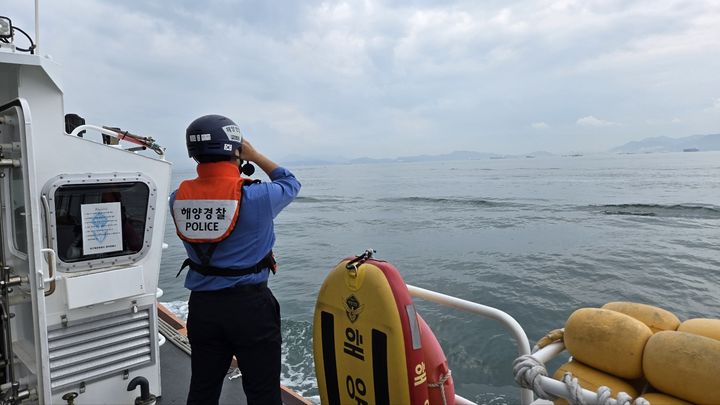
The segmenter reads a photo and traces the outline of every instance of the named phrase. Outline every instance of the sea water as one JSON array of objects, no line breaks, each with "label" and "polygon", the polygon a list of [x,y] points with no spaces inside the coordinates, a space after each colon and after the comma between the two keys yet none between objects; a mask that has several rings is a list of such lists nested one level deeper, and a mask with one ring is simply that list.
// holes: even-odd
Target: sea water
[{"label": "sea water", "polygon": [[[683,319],[720,316],[720,158],[719,152],[685,153],[528,158],[418,163],[369,164],[289,167],[303,184],[300,196],[275,219],[276,251],[281,270],[269,283],[281,304],[283,324],[283,383],[317,400],[317,387],[312,358],[312,319],[316,295],[326,275],[341,259],[374,247],[377,257],[396,265],[407,283],[501,309],[519,321],[532,343],[554,328],[559,328],[577,307],[598,307],[613,300],[635,301],[664,307]],[[484,404],[516,404],[520,393],[513,383],[511,365],[518,352],[512,339],[498,323],[416,299],[417,309],[433,329],[448,359],[458,394]],[[160,280],[165,300],[181,315],[186,315],[188,291],[182,287],[182,278],[173,278],[186,255],[169,219],[165,238],[170,247],[164,252]],[[175,186],[184,178],[194,177],[194,171],[176,171],[173,175]]]}]

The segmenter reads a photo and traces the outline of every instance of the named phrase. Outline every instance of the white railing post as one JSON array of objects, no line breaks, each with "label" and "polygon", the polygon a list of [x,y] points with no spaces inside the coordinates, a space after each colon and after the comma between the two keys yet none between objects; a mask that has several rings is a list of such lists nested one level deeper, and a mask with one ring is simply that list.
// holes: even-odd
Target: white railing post
[{"label": "white railing post", "polygon": [[[531,349],[528,338],[520,324],[510,315],[498,309],[469,301],[436,292],[413,286],[407,285],[408,290],[412,296],[420,298],[442,305],[454,308],[463,311],[473,313],[498,322],[508,331],[514,339],[517,345],[518,355],[522,355],[531,354]],[[529,405],[534,401],[533,391],[521,388],[521,401],[522,405]],[[508,372],[511,372],[512,366],[508,364]]]}]

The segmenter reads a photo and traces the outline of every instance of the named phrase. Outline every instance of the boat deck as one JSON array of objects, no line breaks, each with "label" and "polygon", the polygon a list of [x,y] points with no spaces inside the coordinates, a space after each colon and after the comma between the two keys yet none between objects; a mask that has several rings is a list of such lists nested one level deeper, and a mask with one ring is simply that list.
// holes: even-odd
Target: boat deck
[{"label": "boat deck", "polygon": [[[190,346],[186,334],[185,324],[170,311],[162,305],[158,305],[158,328],[161,334],[166,338],[166,342],[160,347],[162,397],[158,399],[157,404],[185,404],[188,393],[191,373],[190,356]],[[224,382],[219,404],[235,404],[242,405],[247,403],[242,386],[242,376],[231,379],[227,378]],[[314,405],[289,388],[281,385],[281,396],[283,404],[290,405]]]},{"label": "boat deck", "polygon": [[[160,348],[162,396],[158,399],[157,404],[185,404],[187,399],[191,373],[189,349],[186,338],[170,327],[163,325],[164,321],[161,318],[158,322],[162,333],[167,340]],[[225,379],[219,404],[246,404],[246,399],[243,391],[241,377],[230,380]]]}]

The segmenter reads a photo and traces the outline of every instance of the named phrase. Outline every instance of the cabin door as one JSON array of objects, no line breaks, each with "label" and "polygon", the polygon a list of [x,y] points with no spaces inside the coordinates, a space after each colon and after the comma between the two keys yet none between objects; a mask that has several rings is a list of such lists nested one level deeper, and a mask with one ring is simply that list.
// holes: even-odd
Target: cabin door
[{"label": "cabin door", "polygon": [[50,269],[54,260],[54,253],[43,245],[44,237],[42,228],[40,194],[33,183],[35,162],[27,157],[33,153],[28,150],[28,138],[31,130],[30,117],[27,101],[17,99],[0,107],[0,282],[0,394],[2,398],[27,399],[30,395],[31,390],[37,392],[32,397],[43,403],[45,385],[41,376],[48,366],[43,364],[41,353],[45,352],[47,339],[44,316],[45,296],[52,288],[49,281]]}]

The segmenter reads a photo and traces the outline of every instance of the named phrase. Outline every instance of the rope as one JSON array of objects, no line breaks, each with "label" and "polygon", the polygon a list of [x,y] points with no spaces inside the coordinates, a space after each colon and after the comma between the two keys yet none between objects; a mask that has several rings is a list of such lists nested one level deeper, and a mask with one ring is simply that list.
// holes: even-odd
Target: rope
[{"label": "rope", "polygon": [[[612,392],[607,386],[600,386],[596,392],[597,396],[597,400],[593,403],[589,403],[584,400],[582,394],[583,390],[578,381],[570,372],[566,372],[563,376],[561,381],[565,384],[568,394],[568,401],[570,405],[651,405],[648,401],[641,397],[636,398],[634,402],[631,396],[624,392],[617,393],[616,398],[611,398]],[[547,371],[544,364],[530,355],[524,355],[517,358],[513,364],[513,370],[514,378],[517,384],[524,388],[531,389],[540,398],[547,400],[556,400],[558,397],[544,391],[541,384],[541,376],[547,377]]]},{"label": "rope", "polygon": [[555,342],[562,341],[564,337],[564,327],[559,329],[555,329],[549,332],[544,336],[537,341],[536,345],[532,348],[532,353],[534,353],[550,344]]},{"label": "rope", "polygon": [[230,368],[227,373],[226,375],[228,376],[228,380],[232,380],[243,377],[242,376],[242,374],[239,368]]},{"label": "rope", "polygon": [[570,372],[566,372],[563,376],[561,381],[566,385],[569,396],[568,401],[571,405],[586,405],[586,403],[582,397],[582,388],[579,383],[577,378],[573,377]]},{"label": "rope", "polygon": [[162,319],[158,317],[158,329],[167,339],[181,350],[188,354],[191,354],[191,349],[188,338],[178,333],[175,329]]},{"label": "rope", "polygon": [[513,362],[513,374],[517,384],[524,388],[532,389],[535,394],[540,398],[548,400],[552,400],[557,399],[557,397],[544,391],[541,384],[541,376],[548,376],[547,371],[543,363],[539,361],[530,355],[522,355]]},{"label": "rope", "polygon": [[346,264],[346,269],[351,270],[357,270],[357,267],[361,265],[366,261],[372,258],[373,254],[377,252],[371,248],[365,250],[362,254],[357,256]]},{"label": "rope", "polygon": [[[619,392],[614,399],[612,396],[612,392],[610,388],[606,386],[601,386],[596,390],[597,399],[594,405],[650,405],[650,403],[642,397],[638,397],[633,401],[631,396],[624,392]],[[568,402],[572,405],[588,405],[586,401],[582,398],[582,388],[578,382],[578,379],[572,376],[571,372],[566,372],[561,380],[567,387],[569,395]]]},{"label": "rope", "polygon": [[447,401],[446,394],[444,389],[444,385],[446,381],[450,378],[452,373],[450,369],[446,374],[442,375],[438,382],[434,383],[428,383],[428,387],[432,388],[436,388],[439,387],[440,389],[443,402],[443,405],[447,405]]}]

